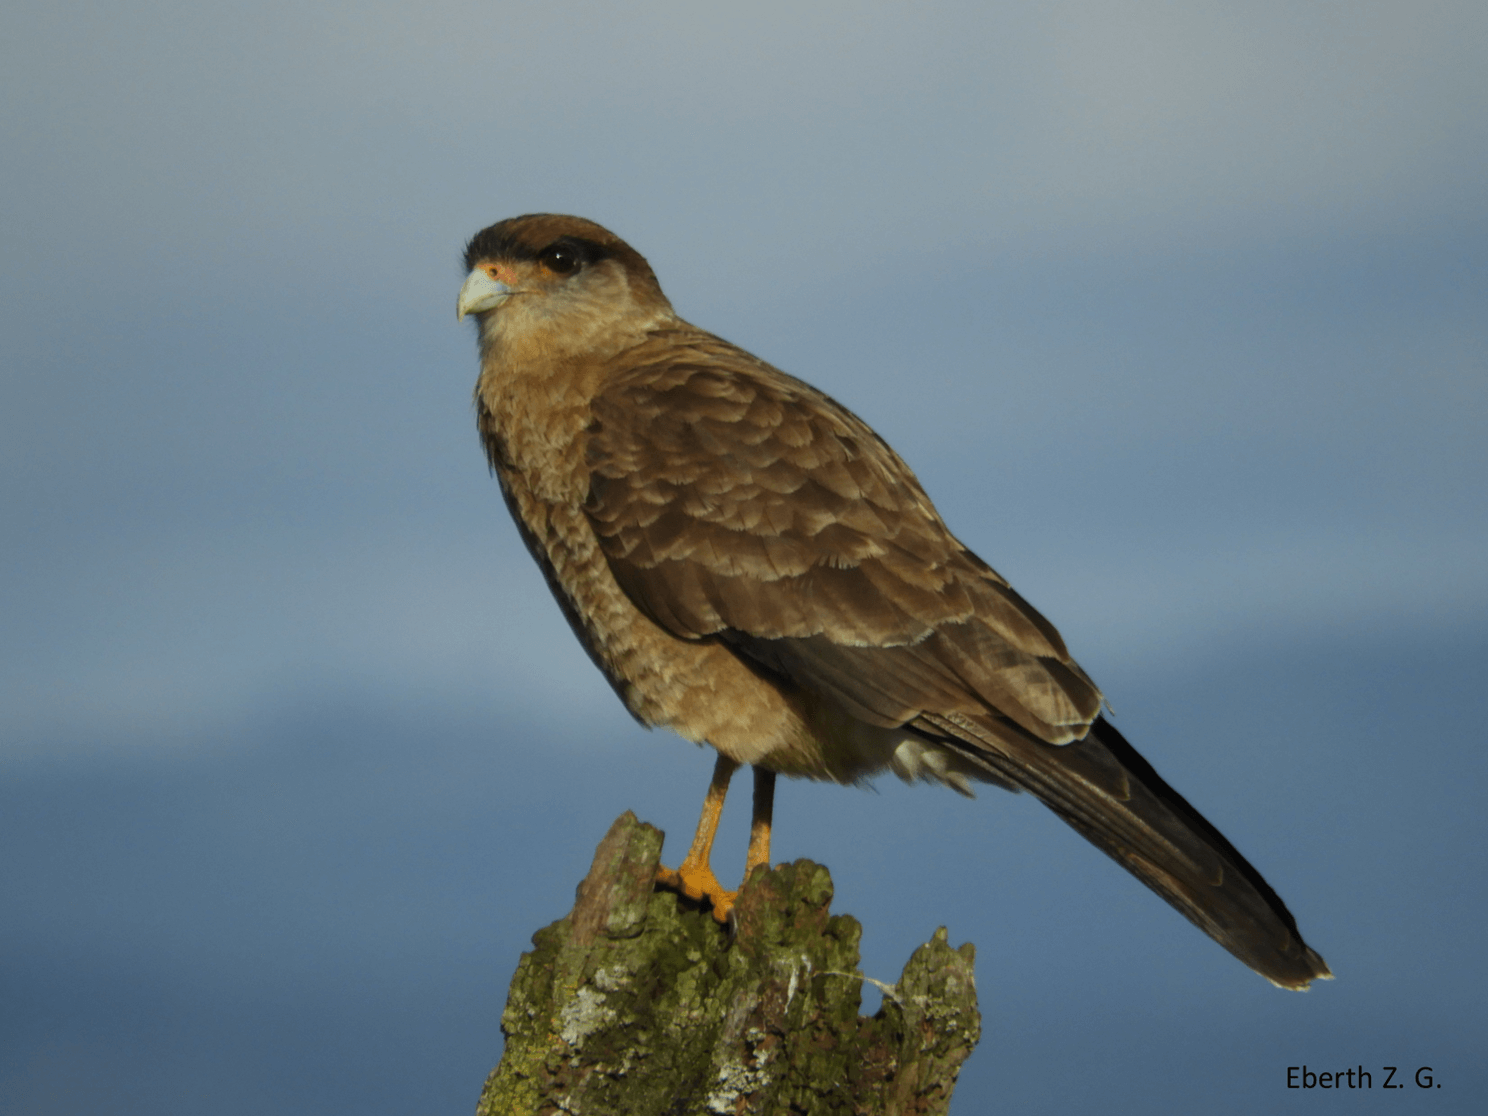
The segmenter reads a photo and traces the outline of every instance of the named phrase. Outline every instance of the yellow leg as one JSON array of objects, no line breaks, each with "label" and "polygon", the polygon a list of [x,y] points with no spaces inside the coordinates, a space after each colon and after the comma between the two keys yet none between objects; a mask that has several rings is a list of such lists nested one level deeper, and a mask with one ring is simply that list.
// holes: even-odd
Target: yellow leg
[{"label": "yellow leg", "polygon": [[754,794],[750,841],[748,849],[744,879],[748,880],[754,869],[762,865],[768,867],[770,860],[770,845],[776,773],[756,766],[753,770],[754,776]]},{"label": "yellow leg", "polygon": [[718,881],[710,866],[711,851],[730,780],[739,764],[719,754],[691,847],[677,871],[658,866],[657,881],[662,886],[674,889],[694,900],[708,899],[712,905],[714,917],[720,922],[726,922],[737,893],[726,891]]},{"label": "yellow leg", "polygon": [[[699,822],[691,847],[676,871],[658,866],[656,880],[659,885],[676,890],[694,900],[709,900],[715,920],[727,923],[738,892],[725,890],[710,867],[711,852],[730,781],[740,764],[720,755],[704,803]],[[769,863],[775,773],[755,766],[753,815],[744,878],[746,882],[755,868]]]}]

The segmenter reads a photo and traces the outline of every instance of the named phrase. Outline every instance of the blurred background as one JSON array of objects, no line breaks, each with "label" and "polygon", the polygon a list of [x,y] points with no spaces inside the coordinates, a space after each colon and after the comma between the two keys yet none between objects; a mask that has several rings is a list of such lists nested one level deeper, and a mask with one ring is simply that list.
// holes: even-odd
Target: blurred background
[{"label": "blurred background", "polygon": [[[498,1055],[505,988],[532,932],[564,914],[604,830],[626,808],[666,829],[674,861],[694,826],[713,755],[632,723],[572,638],[509,522],[472,425],[473,329],[453,319],[465,239],[500,218],[542,209],[598,219],[646,254],[681,314],[823,388],[865,417],[911,462],[954,530],[1059,626],[1134,744],[1263,871],[1339,977],[1299,996],[1252,975],[1030,798],[986,789],[974,803],[933,787],[780,785],[775,854],[829,865],[841,910],[864,921],[864,972],[887,982],[939,924],[976,945],[985,1032],[955,1095],[958,1112],[1481,1112],[1488,1103],[1482,926],[1488,917],[1488,768],[1479,716],[1488,661],[1488,8],[1480,4],[755,4],[733,13],[700,4],[8,4],[0,18],[0,1017],[0,1107],[25,1112],[469,1112]],[[1287,1090],[1287,1067],[1371,1070],[1370,1090]],[[728,812],[716,862],[727,880],[742,866],[748,809],[743,789]],[[1432,1067],[1434,1087],[1384,1091],[1384,1067]]]}]

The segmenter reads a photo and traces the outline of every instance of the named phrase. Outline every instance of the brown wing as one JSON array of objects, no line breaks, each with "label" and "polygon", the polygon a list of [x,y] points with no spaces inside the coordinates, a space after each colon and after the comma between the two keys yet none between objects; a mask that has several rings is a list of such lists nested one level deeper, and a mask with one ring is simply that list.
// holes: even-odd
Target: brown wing
[{"label": "brown wing", "polygon": [[828,397],[711,336],[698,335],[685,347],[670,339],[664,359],[631,369],[596,400],[589,442],[591,493],[586,509],[617,579],[633,601],[657,623],[683,638],[714,636],[834,699],[865,722],[896,727],[925,712],[971,717],[994,711],[1044,742],[1065,743],[1082,737],[1101,706],[1100,693],[1069,656],[1055,628],[951,535],[907,466],[862,422]]},{"label": "brown wing", "polygon": [[587,512],[619,584],[645,614],[680,638],[714,638],[816,693],[825,693],[869,724],[906,727],[962,756],[1003,786],[1025,788],[1237,957],[1278,985],[1297,989],[1330,972],[1303,940],[1289,911],[1257,871],[1099,715],[1102,698],[1050,624],[950,534],[907,466],[866,425],[831,399],[708,334],[658,337],[654,363],[644,355],[596,400],[588,447],[592,483]]}]

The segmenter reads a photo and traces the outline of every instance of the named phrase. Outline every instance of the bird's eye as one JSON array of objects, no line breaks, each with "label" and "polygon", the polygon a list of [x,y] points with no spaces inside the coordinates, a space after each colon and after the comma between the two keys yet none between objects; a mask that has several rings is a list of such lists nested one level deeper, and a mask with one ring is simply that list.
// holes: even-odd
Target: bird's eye
[{"label": "bird's eye", "polygon": [[559,275],[568,275],[578,270],[581,263],[580,255],[574,248],[560,244],[553,244],[544,249],[539,256],[540,262],[549,270]]}]

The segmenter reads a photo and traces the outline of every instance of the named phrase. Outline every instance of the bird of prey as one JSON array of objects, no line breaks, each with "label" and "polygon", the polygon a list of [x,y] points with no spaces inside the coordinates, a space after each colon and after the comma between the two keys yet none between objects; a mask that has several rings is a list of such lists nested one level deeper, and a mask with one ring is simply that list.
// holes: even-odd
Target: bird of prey
[{"label": "bird of prey", "polygon": [[887,769],[907,781],[937,781],[969,795],[973,781],[1031,793],[1245,964],[1281,987],[1300,989],[1330,973],[1274,890],[1225,837],[1157,774],[1102,714],[1103,694],[1073,659],[1055,628],[949,531],[911,470],[865,422],[824,393],[677,316],[644,257],[607,229],[578,217],[534,213],[493,224],[469,240],[456,314],[477,318],[480,371],[474,397],[480,437],[513,518],[573,631],[631,713],[646,727],[664,726],[719,753],[696,836],[678,870],[661,869],[658,879],[727,917],[736,894],[721,887],[709,864],[713,838],[730,777],[743,763],[754,767],[756,800],[745,873],[767,862],[775,775],[854,783]]}]

